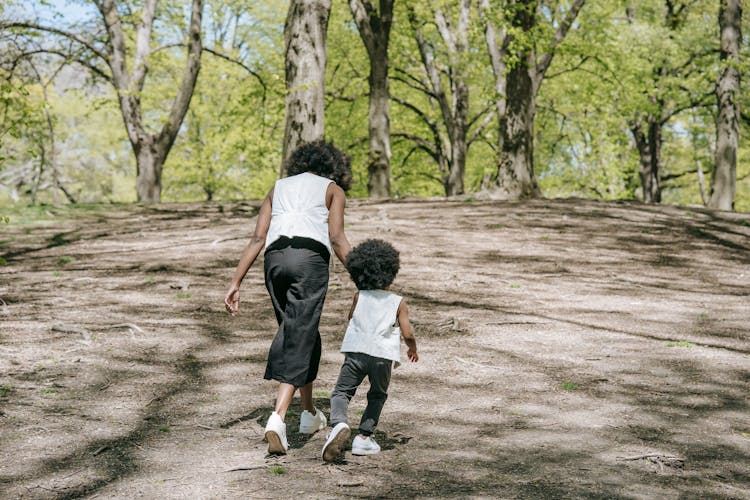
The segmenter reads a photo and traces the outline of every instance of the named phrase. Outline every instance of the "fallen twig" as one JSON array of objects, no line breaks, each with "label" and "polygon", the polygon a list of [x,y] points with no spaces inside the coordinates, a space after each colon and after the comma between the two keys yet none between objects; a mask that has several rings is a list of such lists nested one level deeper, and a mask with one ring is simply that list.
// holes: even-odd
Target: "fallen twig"
[{"label": "fallen twig", "polygon": [[120,324],[116,324],[105,327],[105,329],[128,328],[131,330],[131,333],[135,332],[140,333],[144,333],[144,330],[137,325],[133,323],[118,323]]},{"label": "fallen twig", "polygon": [[501,367],[492,365],[488,365],[475,362],[467,360],[464,359],[456,356],[455,359],[461,362],[466,364],[483,368],[496,369],[504,369]]},{"label": "fallen twig", "polygon": [[93,456],[96,456],[100,454],[106,450],[110,448],[109,447],[108,445],[104,445],[93,452]]},{"label": "fallen twig", "polygon": [[684,462],[684,459],[676,456],[667,455],[655,453],[646,454],[629,457],[617,457],[617,459],[624,461],[631,461],[645,459],[656,458],[660,458],[668,460],[680,461]]},{"label": "fallen twig", "polygon": [[259,469],[263,469],[267,467],[266,465],[257,465],[253,466],[240,466],[229,469],[224,471],[225,473],[229,472],[242,471],[246,471]]},{"label": "fallen twig", "polygon": [[55,332],[66,333],[70,333],[81,334],[85,339],[89,340],[91,335],[90,331],[84,328],[72,325],[56,324],[51,327],[51,331]]}]

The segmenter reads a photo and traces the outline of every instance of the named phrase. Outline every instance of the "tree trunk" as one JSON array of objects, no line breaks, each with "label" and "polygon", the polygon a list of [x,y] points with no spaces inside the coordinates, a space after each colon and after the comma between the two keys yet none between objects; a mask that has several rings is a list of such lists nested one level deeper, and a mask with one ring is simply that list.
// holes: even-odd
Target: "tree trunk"
[{"label": "tree trunk", "polygon": [[462,75],[453,79],[452,92],[454,97],[453,102],[452,125],[449,129],[450,137],[450,168],[445,183],[446,196],[462,195],[465,191],[464,181],[468,147],[467,135],[469,126],[468,125],[469,90]]},{"label": "tree trunk", "polygon": [[485,37],[495,80],[496,100],[496,111],[498,122],[497,173],[492,192],[502,198],[515,199],[541,196],[534,172],[533,152],[536,97],[559,44],[564,40],[586,0],[574,0],[554,24],[554,38],[545,52],[540,53],[523,42],[515,55],[516,60],[508,71],[506,59],[516,32],[528,34],[537,27],[537,8],[555,10],[550,4],[533,0],[509,0],[501,17],[507,19],[512,29],[498,32],[492,18],[492,9],[501,7],[497,3],[493,6],[489,0],[480,0],[479,5],[485,27]]},{"label": "tree trunk", "polygon": [[370,197],[390,197],[391,193],[390,180],[390,163],[391,159],[390,136],[390,112],[389,107],[390,99],[389,86],[387,74],[387,55],[384,55],[385,63],[371,59],[369,111],[368,115],[370,144],[370,157],[368,167],[368,193]]},{"label": "tree trunk", "polygon": [[[469,142],[468,135],[469,88],[466,83],[469,48],[468,39],[471,4],[471,0],[460,0],[458,7],[458,19],[454,23],[441,8],[430,7],[434,16],[435,24],[446,47],[448,62],[446,66],[436,62],[434,46],[425,39],[413,5],[408,5],[409,20],[414,31],[422,62],[427,75],[430,87],[430,97],[438,103],[447,132],[447,141],[443,141],[440,134],[435,134],[438,142],[448,142],[450,151],[449,158],[436,158],[443,176],[442,178],[446,196],[456,196],[464,193],[464,174]],[[443,73],[447,73],[451,88],[450,97],[443,86]]]},{"label": "tree trunk", "polygon": [[136,188],[138,201],[149,202],[156,202],[160,201],[161,187],[161,174],[165,156],[159,153],[159,149],[153,141],[147,140],[135,148],[137,169]]},{"label": "tree trunk", "polygon": [[327,29],[331,6],[331,0],[291,0],[284,29],[285,43],[285,68],[287,93],[286,100],[286,122],[284,134],[282,162],[280,173],[281,178],[286,175],[286,161],[298,146],[324,138],[324,83],[326,63],[326,43]]},{"label": "tree trunk", "polygon": [[390,162],[391,158],[390,137],[390,97],[388,71],[389,65],[388,54],[389,38],[392,21],[393,0],[380,0],[380,9],[378,13],[369,0],[349,0],[350,9],[368,54],[370,66],[369,84],[370,90],[368,119],[369,123],[370,157],[368,167],[368,193],[370,197],[390,197]]},{"label": "tree trunk", "polygon": [[718,113],[716,125],[716,155],[711,187],[711,194],[708,207],[724,210],[733,210],[736,187],[736,174],[739,139],[739,109],[737,101],[740,85],[740,73],[738,68],[741,33],[741,0],[720,0],[719,22],[721,34],[721,59],[724,63],[724,67],[719,75],[716,90]]},{"label": "tree trunk", "polygon": [[108,54],[107,63],[112,72],[111,82],[116,89],[123,119],[136,158],[137,168],[136,191],[139,202],[160,202],[162,167],[176,138],[190,103],[200,68],[202,48],[201,30],[203,7],[203,0],[193,0],[187,42],[188,51],[182,80],[168,115],[160,131],[156,134],[148,133],[144,127],[140,93],[144,87],[150,53],[150,43],[156,8],[156,0],[145,1],[137,28],[133,67],[130,73],[127,68],[127,38],[124,32],[115,0],[105,0],[97,4],[103,19],[108,36],[107,40]]},{"label": "tree trunk", "polygon": [[654,116],[650,115],[647,118],[647,130],[644,132],[640,121],[631,123],[631,131],[633,135],[639,155],[639,175],[643,192],[642,196],[645,203],[661,203],[661,189],[660,182],[661,162],[662,128],[661,123]]},{"label": "tree trunk", "polygon": [[[506,95],[497,97],[505,99],[504,114],[499,116],[498,147],[498,168],[496,180],[496,190],[501,197],[515,199],[540,196],[540,192],[534,175],[533,164],[533,139],[535,108],[535,89],[531,71],[535,71],[534,54],[527,49],[517,53],[518,60],[507,73],[505,84]],[[536,25],[535,3],[530,0],[522,0],[512,12],[511,24],[525,33],[530,32]]]}]

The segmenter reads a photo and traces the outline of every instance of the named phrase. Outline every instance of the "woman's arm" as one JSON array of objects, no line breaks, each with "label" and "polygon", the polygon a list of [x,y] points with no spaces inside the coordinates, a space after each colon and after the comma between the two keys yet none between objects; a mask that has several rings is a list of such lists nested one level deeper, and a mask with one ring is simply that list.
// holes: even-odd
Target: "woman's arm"
[{"label": "woman's arm", "polygon": [[266,238],[270,223],[272,210],[273,188],[272,188],[261,204],[254,232],[246,246],[241,256],[233,277],[229,290],[226,295],[225,300],[225,307],[230,314],[235,315],[239,309],[239,290],[241,283],[249,269],[255,261],[265,245]]},{"label": "woman's arm", "polygon": [[351,246],[345,234],[344,227],[344,216],[346,201],[345,191],[335,183],[331,183],[328,188],[327,193],[327,205],[329,209],[329,236],[332,248],[339,259],[342,263],[346,263],[346,258],[351,250]]},{"label": "woman's arm", "polygon": [[406,299],[402,299],[397,312],[397,318],[401,332],[401,334],[408,349],[407,354],[408,359],[413,362],[417,362],[419,358],[417,351],[416,341],[411,324],[409,320],[409,314]]}]

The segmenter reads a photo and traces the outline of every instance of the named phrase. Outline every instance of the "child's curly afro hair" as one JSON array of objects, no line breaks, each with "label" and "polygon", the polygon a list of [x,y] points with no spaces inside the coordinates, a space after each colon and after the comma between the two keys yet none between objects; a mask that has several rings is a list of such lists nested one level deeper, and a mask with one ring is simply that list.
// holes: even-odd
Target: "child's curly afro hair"
[{"label": "child's curly afro hair", "polygon": [[349,190],[352,180],[351,162],[350,158],[331,143],[327,143],[323,140],[319,140],[301,145],[293,152],[287,162],[286,169],[289,176],[310,172],[323,177],[330,178],[345,191]]},{"label": "child's curly afro hair", "polygon": [[388,242],[377,239],[368,239],[351,250],[346,259],[346,267],[356,286],[360,290],[371,290],[384,289],[392,283],[399,271],[399,252]]}]

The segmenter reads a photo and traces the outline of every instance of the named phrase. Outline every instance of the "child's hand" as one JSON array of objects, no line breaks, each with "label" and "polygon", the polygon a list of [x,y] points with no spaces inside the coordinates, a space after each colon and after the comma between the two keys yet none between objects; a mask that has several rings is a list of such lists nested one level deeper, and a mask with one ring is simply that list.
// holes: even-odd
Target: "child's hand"
[{"label": "child's hand", "polygon": [[225,299],[225,308],[232,316],[236,315],[239,309],[239,289],[235,287],[231,287],[227,293]]},{"label": "child's hand", "polygon": [[407,356],[410,361],[413,362],[417,362],[419,359],[419,357],[416,351],[417,350],[413,350],[409,349],[407,352]]}]

